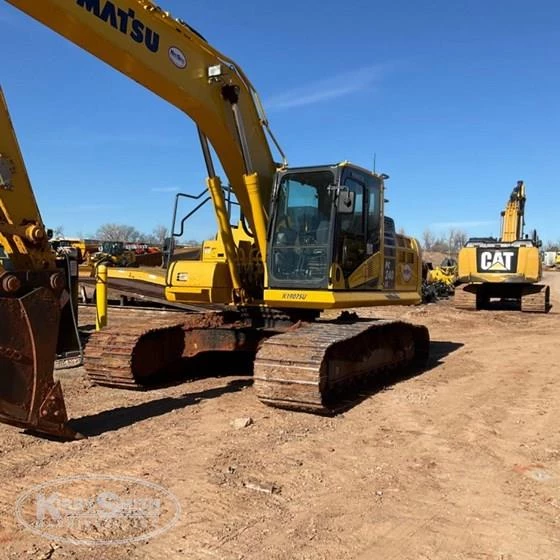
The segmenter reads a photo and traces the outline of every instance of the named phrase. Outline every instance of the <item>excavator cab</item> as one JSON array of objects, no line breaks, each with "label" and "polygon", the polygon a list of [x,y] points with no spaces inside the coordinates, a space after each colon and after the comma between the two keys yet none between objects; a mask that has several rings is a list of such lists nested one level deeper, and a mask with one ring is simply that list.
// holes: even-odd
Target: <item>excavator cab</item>
[{"label": "excavator cab", "polygon": [[[350,276],[361,265],[380,250],[382,234],[382,205],[383,177],[349,164],[291,169],[278,173],[275,186],[271,211],[272,218],[268,255],[269,287],[274,288],[325,290],[335,287],[346,288]],[[368,278],[368,286],[379,285],[380,278]]]}]

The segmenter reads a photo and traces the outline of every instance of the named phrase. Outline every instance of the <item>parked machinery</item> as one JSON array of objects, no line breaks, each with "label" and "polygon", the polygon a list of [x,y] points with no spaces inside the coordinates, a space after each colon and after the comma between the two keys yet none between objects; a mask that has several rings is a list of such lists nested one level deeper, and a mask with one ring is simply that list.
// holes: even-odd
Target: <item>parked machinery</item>
[{"label": "parked machinery", "polygon": [[431,262],[425,263],[426,268],[425,277],[425,281],[423,289],[424,301],[428,302],[432,301],[436,301],[441,298],[446,298],[453,295],[455,291],[455,287],[457,280],[457,261],[450,257],[445,257],[442,261],[442,263],[434,268]]},{"label": "parked machinery", "polygon": [[488,307],[493,299],[516,301],[522,311],[545,313],[550,310],[550,287],[542,283],[542,265],[540,253],[541,243],[535,230],[530,238],[524,231],[524,221],[526,197],[526,189],[523,181],[518,181],[510,196],[505,209],[501,214],[502,220],[500,238],[470,238],[465,247],[460,250],[458,260],[458,281],[462,284],[455,290],[455,305],[462,309],[474,310]]},{"label": "parked machinery", "polygon": [[93,253],[90,258],[91,264],[96,265],[102,262],[110,266],[123,267],[137,266],[136,251],[125,248],[125,243],[121,241],[104,241],[100,243],[97,252]]}]

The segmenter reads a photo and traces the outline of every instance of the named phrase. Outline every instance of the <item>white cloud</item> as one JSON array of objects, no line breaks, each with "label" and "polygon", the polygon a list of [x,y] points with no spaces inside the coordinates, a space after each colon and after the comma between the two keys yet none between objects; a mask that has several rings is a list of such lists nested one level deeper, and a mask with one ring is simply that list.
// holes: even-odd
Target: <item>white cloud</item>
[{"label": "white cloud", "polygon": [[265,104],[266,110],[278,110],[315,104],[332,99],[342,97],[357,92],[374,88],[381,77],[385,67],[377,65],[375,66],[366,66],[332,76],[288,91],[268,99]]}]

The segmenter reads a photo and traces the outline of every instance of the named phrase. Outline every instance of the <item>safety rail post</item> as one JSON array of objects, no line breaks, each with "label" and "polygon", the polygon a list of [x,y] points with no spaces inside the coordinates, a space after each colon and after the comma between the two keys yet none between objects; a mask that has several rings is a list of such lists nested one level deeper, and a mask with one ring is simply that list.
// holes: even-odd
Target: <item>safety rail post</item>
[{"label": "safety rail post", "polygon": [[106,264],[101,263],[96,266],[96,331],[99,331],[107,326],[108,293],[107,287],[108,275],[108,268]]},{"label": "safety rail post", "polygon": [[[183,237],[185,233],[185,223],[204,206],[208,201],[212,200],[212,196],[208,194],[208,187],[197,195],[193,195],[185,193],[177,193],[175,199],[173,214],[173,218],[170,231],[170,240]],[[179,202],[182,198],[193,200],[202,200],[198,204],[179,221],[180,229],[177,233],[177,229]],[[227,207],[227,216],[231,219],[232,206],[240,206],[236,200],[232,200],[232,189],[230,185],[221,187],[226,194],[225,199]],[[174,250],[174,243],[172,240],[164,256],[164,263],[168,264],[171,260]]]}]

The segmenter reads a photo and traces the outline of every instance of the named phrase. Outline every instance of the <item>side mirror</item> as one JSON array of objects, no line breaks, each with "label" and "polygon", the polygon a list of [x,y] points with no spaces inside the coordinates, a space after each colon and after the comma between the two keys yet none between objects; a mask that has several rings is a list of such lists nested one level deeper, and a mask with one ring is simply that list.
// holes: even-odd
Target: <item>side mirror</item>
[{"label": "side mirror", "polygon": [[51,240],[52,239],[54,234],[53,230],[49,228],[46,233],[47,233],[47,240]]},{"label": "side mirror", "polygon": [[340,190],[338,196],[338,201],[337,205],[338,213],[343,214],[352,214],[354,211],[355,193],[347,190]]}]

